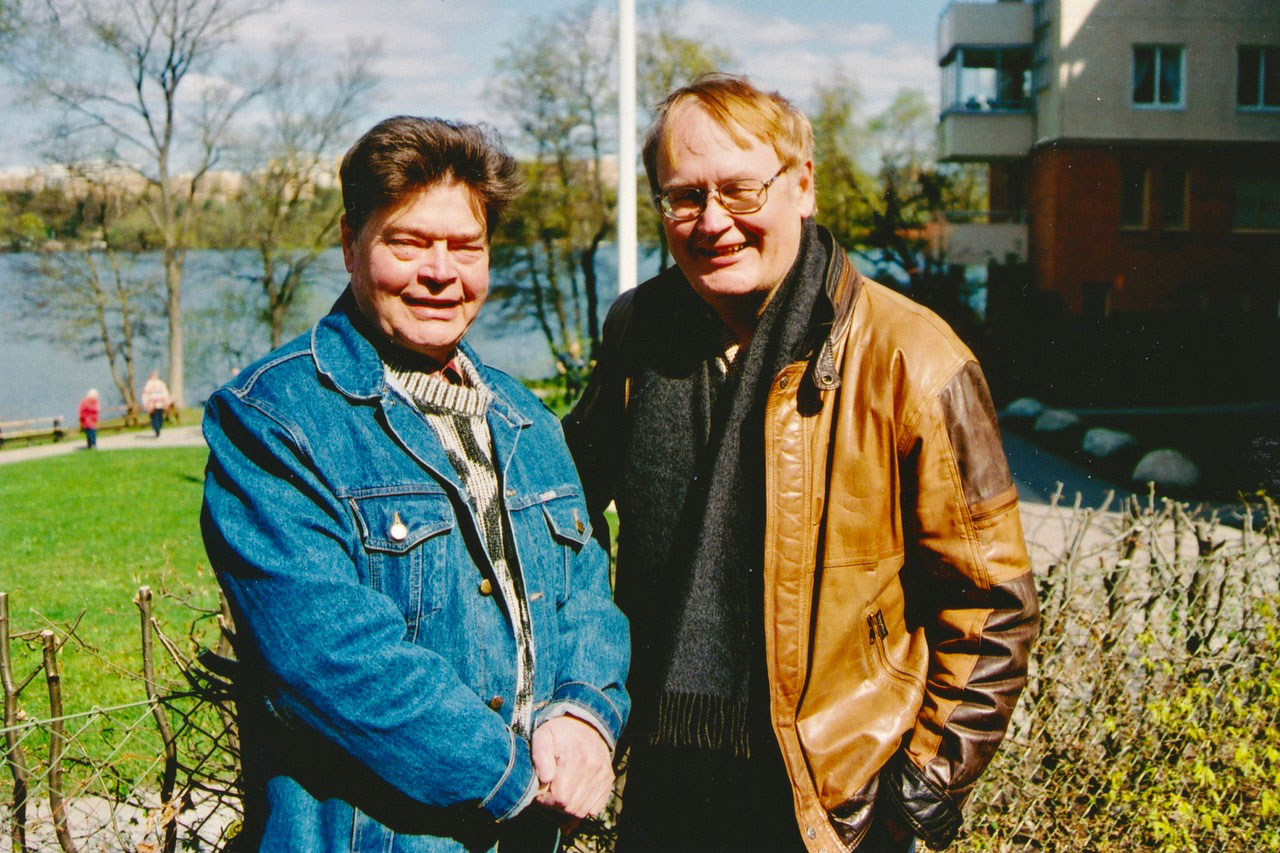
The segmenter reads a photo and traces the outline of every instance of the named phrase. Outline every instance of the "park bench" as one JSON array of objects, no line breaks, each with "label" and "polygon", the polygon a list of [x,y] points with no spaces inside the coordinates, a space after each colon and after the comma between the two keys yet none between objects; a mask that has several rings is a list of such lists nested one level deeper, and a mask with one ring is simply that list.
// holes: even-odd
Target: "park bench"
[{"label": "park bench", "polygon": [[38,418],[0,422],[0,446],[11,440],[26,440],[48,438],[58,441],[65,435],[62,416],[49,416]]}]

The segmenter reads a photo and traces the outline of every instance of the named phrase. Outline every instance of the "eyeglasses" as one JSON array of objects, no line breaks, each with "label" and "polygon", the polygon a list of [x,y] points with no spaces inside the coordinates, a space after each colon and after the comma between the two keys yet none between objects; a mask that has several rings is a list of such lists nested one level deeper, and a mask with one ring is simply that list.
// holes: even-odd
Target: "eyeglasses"
[{"label": "eyeglasses", "polygon": [[728,212],[736,214],[749,214],[760,210],[767,202],[768,189],[789,167],[784,165],[774,176],[766,181],[747,179],[731,181],[709,190],[698,187],[678,187],[655,194],[653,200],[663,217],[674,222],[686,222],[697,219],[705,211],[709,196],[714,196],[721,207]]}]

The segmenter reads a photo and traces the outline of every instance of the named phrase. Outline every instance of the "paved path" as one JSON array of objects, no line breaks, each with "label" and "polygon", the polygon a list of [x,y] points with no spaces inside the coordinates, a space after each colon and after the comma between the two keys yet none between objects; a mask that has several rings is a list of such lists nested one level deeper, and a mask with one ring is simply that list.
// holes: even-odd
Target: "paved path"
[{"label": "paved path", "polygon": [[[1005,448],[1021,500],[1026,503],[1044,504],[1048,502],[1059,482],[1063,483],[1063,503],[1070,506],[1077,491],[1082,494],[1082,506],[1093,507],[1100,505],[1109,489],[1115,489],[1117,500],[1131,493],[1127,489],[1101,480],[1094,474],[1070,461],[1057,456],[1014,434],[1006,432],[1004,436]],[[132,448],[148,448],[186,446],[202,446],[204,442],[198,425],[166,426],[158,440],[148,431],[99,433],[98,451]],[[0,464],[78,452],[86,452],[82,435],[77,432],[56,443],[0,449]]]},{"label": "paved path", "polygon": [[[150,430],[99,432],[98,451],[146,448],[190,446],[205,446],[199,425],[166,426],[157,439]],[[77,431],[54,443],[0,449],[0,464],[16,462],[87,451],[82,433]]]}]

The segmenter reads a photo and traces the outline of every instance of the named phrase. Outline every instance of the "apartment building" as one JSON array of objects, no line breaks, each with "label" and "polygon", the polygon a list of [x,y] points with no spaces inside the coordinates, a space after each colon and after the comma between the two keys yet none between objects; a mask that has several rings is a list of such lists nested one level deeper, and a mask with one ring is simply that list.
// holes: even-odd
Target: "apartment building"
[{"label": "apartment building", "polygon": [[1015,259],[1028,261],[1036,288],[1054,295],[1068,313],[1088,317],[1125,313],[1195,312],[1277,316],[1280,311],[1280,0],[991,0],[953,3],[942,13],[938,33],[942,88],[939,134],[942,160],[989,163],[989,211],[949,227],[945,241],[949,259],[962,263]]}]

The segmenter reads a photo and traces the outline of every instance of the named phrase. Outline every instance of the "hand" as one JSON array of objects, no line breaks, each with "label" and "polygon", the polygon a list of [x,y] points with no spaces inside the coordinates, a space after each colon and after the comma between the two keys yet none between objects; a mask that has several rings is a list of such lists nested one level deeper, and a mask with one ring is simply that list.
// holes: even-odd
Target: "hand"
[{"label": "hand", "polygon": [[541,786],[535,800],[542,805],[562,812],[576,818],[584,818],[600,813],[607,804],[613,788],[614,778],[611,752],[608,745],[598,731],[587,723],[570,715],[564,715],[547,720],[534,731],[532,739],[532,760]]}]

